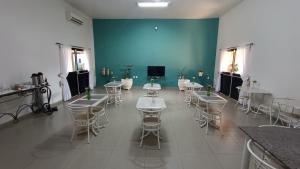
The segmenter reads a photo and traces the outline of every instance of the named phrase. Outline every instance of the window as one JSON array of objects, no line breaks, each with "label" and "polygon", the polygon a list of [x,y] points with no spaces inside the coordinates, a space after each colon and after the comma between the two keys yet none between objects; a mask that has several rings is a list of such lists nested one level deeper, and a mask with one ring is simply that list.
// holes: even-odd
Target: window
[{"label": "window", "polygon": [[73,71],[88,70],[89,70],[88,60],[87,56],[82,48],[72,48],[72,63]]},{"label": "window", "polygon": [[245,50],[242,48],[236,49],[238,48],[230,48],[232,49],[228,49],[222,53],[220,64],[220,72],[227,72],[241,74],[241,75],[243,74],[245,58]]}]

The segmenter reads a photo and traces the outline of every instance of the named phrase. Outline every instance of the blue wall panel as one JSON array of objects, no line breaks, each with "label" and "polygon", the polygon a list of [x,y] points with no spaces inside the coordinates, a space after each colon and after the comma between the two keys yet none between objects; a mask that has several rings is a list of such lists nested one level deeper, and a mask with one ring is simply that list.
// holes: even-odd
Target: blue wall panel
[{"label": "blue wall panel", "polygon": [[[133,75],[139,76],[134,81],[134,85],[143,85],[147,80],[147,66],[162,66],[166,66],[166,75],[165,84],[168,86],[176,86],[178,75],[181,69],[185,68],[185,72],[189,78],[196,76],[197,70],[201,69],[208,73],[211,79],[213,79],[218,31],[218,19],[188,20],[141,19],[126,20],[94,19],[93,24],[94,28],[95,54],[97,81],[97,85],[103,85],[108,79],[100,75],[100,71],[104,67],[110,68],[118,79],[122,78],[120,70],[125,65],[134,65],[133,70]],[[196,80],[203,83],[201,78]],[[157,31],[154,27],[158,27]]]}]

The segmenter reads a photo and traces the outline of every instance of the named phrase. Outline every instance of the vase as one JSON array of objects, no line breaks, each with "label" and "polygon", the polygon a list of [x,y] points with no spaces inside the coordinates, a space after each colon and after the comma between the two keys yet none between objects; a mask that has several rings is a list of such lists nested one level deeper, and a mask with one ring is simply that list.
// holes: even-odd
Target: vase
[{"label": "vase", "polygon": [[126,90],[130,90],[132,88],[133,84],[133,79],[131,78],[127,78],[125,79],[121,79],[121,81],[123,84],[122,88]]}]

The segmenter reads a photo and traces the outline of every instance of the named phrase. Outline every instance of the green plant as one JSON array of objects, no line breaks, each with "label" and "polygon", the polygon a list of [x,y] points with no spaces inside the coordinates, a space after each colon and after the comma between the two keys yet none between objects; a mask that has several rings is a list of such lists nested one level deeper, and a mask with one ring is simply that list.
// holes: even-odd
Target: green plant
[{"label": "green plant", "polygon": [[184,67],[181,69],[180,70],[178,74],[178,78],[180,79],[184,79],[185,77],[185,67]]},{"label": "green plant", "polygon": [[154,79],[152,77],[150,81],[152,87],[154,83]]},{"label": "green plant", "polygon": [[86,96],[87,100],[90,100],[91,98],[91,90],[88,86],[86,89],[85,87]]},{"label": "green plant", "polygon": [[122,74],[123,78],[124,79],[128,79],[132,78],[132,71],[133,65],[126,65],[125,68],[121,69],[121,71],[123,75]]},{"label": "green plant", "polygon": [[192,80],[193,78],[192,83],[194,84],[196,79],[195,75],[194,77],[193,75]]},{"label": "green plant", "polygon": [[207,85],[207,96],[211,96],[213,90],[212,85]]}]

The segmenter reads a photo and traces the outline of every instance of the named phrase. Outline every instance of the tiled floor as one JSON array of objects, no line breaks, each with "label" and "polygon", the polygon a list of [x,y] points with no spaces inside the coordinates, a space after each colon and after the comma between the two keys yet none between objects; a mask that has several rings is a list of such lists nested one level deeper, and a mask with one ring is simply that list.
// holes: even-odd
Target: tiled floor
[{"label": "tiled floor", "polygon": [[[123,96],[124,100],[123,104],[116,106],[112,105],[108,108],[110,123],[106,128],[102,129],[97,137],[92,137],[91,144],[87,144],[85,137],[76,138],[74,142],[70,144],[71,128],[71,119],[67,111],[63,110],[63,105],[59,105],[59,111],[51,116],[39,115],[29,115],[16,124],[3,125],[0,129],[0,168],[7,169],[138,169],[142,168],[153,169],[240,169],[241,156],[243,145],[243,134],[238,128],[239,125],[252,126],[263,124],[267,124],[267,118],[264,116],[259,116],[255,119],[253,115],[246,115],[235,106],[235,103],[231,99],[226,106],[223,118],[223,122],[220,130],[210,128],[208,135],[205,135],[205,129],[200,128],[197,122],[193,120],[194,109],[185,105],[183,98],[183,93],[174,88],[164,89],[159,96],[164,98],[168,107],[163,113],[162,118],[162,139],[161,150],[156,150],[155,146],[145,146],[142,148],[138,147],[140,132],[140,117],[135,107],[138,97],[144,95],[144,91],[140,89],[134,89],[129,91],[125,91]],[[97,89],[97,93],[103,93],[103,89]]]}]

